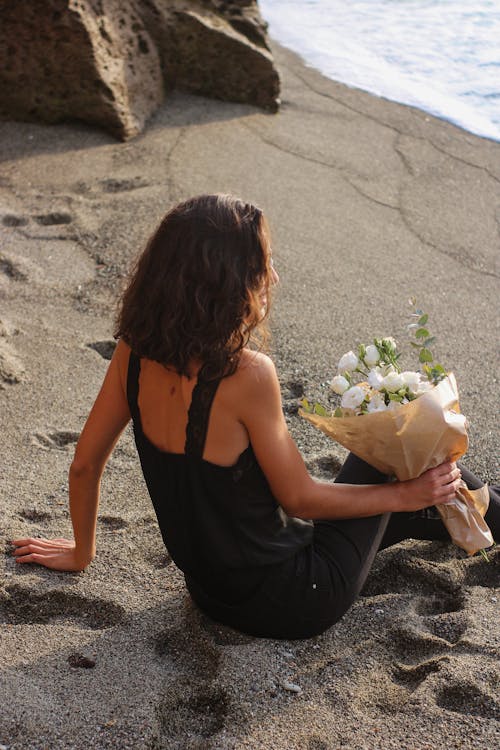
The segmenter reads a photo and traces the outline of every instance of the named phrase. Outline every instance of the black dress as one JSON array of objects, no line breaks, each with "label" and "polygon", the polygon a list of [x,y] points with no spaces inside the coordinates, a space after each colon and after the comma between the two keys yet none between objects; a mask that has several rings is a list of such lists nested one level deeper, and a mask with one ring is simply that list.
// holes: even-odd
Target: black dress
[{"label": "black dress", "polygon": [[[220,381],[206,381],[200,376],[193,391],[186,433],[185,453],[179,454],[159,450],[143,433],[138,403],[140,359],[131,352],[128,369],[127,396],[133,423],[135,440],[145,480],[153,503],[164,542],[175,563],[184,573],[187,587],[194,601],[214,619],[256,636],[293,639],[319,634],[341,617],[360,591],[378,549],[405,538],[449,538],[441,521],[403,513],[358,519],[313,522],[288,517],[275,499],[250,444],[232,467],[220,466],[202,459],[211,406]],[[335,481],[362,484],[373,484],[388,481],[387,477],[355,456],[350,454]]]}]

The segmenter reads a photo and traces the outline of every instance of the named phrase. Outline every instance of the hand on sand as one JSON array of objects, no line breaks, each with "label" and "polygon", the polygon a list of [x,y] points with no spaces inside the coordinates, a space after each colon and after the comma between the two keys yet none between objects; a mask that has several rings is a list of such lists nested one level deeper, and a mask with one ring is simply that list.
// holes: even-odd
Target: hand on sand
[{"label": "hand on sand", "polygon": [[76,558],[76,547],[74,541],[62,538],[51,539],[39,538],[26,538],[12,541],[15,548],[12,554],[16,557],[16,563],[33,563],[41,565],[51,569],[62,571],[81,571],[87,566]]},{"label": "hand on sand", "polygon": [[428,470],[417,478],[401,483],[404,491],[404,496],[401,510],[412,511],[421,509],[433,505],[439,505],[451,502],[454,498],[457,490],[461,484],[461,473],[455,462],[444,462],[438,466]]}]

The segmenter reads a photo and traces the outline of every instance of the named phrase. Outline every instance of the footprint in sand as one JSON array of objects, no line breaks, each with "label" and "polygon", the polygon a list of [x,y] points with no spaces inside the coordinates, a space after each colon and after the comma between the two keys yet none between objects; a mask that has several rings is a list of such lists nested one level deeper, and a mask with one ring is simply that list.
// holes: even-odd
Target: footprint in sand
[{"label": "footprint in sand", "polygon": [[298,400],[304,396],[304,386],[302,382],[298,381],[287,381],[281,384],[281,390],[283,406],[283,410],[286,415],[293,416],[298,413],[299,405]]},{"label": "footprint in sand", "polygon": [[102,181],[99,183],[103,192],[110,193],[128,192],[134,190],[144,187],[146,187],[150,184],[145,182],[139,177],[129,179],[109,179]]},{"label": "footprint in sand", "polygon": [[500,701],[494,696],[494,687],[491,695],[472,682],[464,679],[464,681],[458,680],[450,682],[436,692],[435,698],[437,705],[448,710],[466,715],[478,716],[487,719],[500,719]]},{"label": "footprint in sand", "polygon": [[28,277],[26,273],[20,268],[19,264],[14,261],[5,255],[0,253],[0,272],[10,280],[13,281],[27,281]]},{"label": "footprint in sand", "polygon": [[25,369],[23,364],[17,355],[16,351],[6,342],[0,338],[0,390],[4,389],[7,385],[12,385],[20,383],[25,379]]},{"label": "footprint in sand", "polygon": [[13,328],[5,321],[0,320],[0,389],[4,389],[8,385],[20,383],[25,379],[25,368],[15,349],[8,340],[10,336],[18,333],[18,330]]},{"label": "footprint in sand", "polygon": [[466,569],[463,583],[466,586],[477,586],[489,588],[500,588],[500,548],[489,554],[489,561],[487,564],[482,558],[472,559]]},{"label": "footprint in sand", "polygon": [[0,622],[13,625],[22,624],[47,623],[59,618],[75,620],[79,626],[91,629],[104,629],[123,623],[125,619],[125,611],[122,607],[104,599],[91,598],[61,590],[54,590],[40,593],[32,589],[18,585],[10,585],[0,592]]},{"label": "footprint in sand", "polygon": [[[184,750],[206,750],[217,747],[215,737],[224,727],[229,708],[229,701],[226,691],[218,687],[210,686],[198,679],[192,678],[188,680],[181,678],[170,684],[167,697],[158,705],[159,735],[156,739],[159,747],[166,747],[177,748]],[[189,727],[189,738],[186,742],[186,727]]]},{"label": "footprint in sand", "polygon": [[54,431],[47,433],[34,433],[31,437],[31,443],[45,450],[50,449],[64,450],[78,441],[80,435],[78,432],[68,431]]},{"label": "footprint in sand", "polygon": [[321,739],[313,736],[313,737],[309,738],[308,743],[307,750],[330,750],[331,746]]},{"label": "footprint in sand", "polygon": [[450,660],[445,656],[441,656],[437,658],[422,662],[416,665],[409,665],[397,664],[394,669],[392,676],[393,681],[413,691],[431,674],[439,672],[445,663]]},{"label": "footprint in sand", "polygon": [[145,555],[145,560],[156,569],[165,569],[172,563],[172,559],[169,554],[165,551],[166,552],[152,552]]},{"label": "footprint in sand", "polygon": [[97,521],[108,529],[112,531],[117,531],[122,530],[129,527],[129,523],[124,519],[118,516],[106,515],[100,515]]},{"label": "footprint in sand", "polygon": [[[168,739],[168,746],[177,747],[177,743],[183,743],[181,747],[194,749],[212,747],[208,742],[224,728],[228,709],[228,696],[225,690],[214,684],[219,672],[220,653],[210,630],[205,628],[203,624],[206,618],[191,606],[187,612],[188,626],[175,627],[160,634],[155,640],[155,651],[159,656],[168,658],[169,663],[174,663],[177,677],[169,686],[158,707],[158,714],[160,718],[160,735],[157,742],[161,747]],[[190,726],[192,744],[185,745],[185,726]],[[199,679],[198,670],[202,664],[204,679]],[[240,636],[249,640],[247,636]]]},{"label": "footprint in sand", "polygon": [[421,617],[423,626],[432,634],[453,645],[459,641],[465,633],[469,624],[469,620],[464,611],[465,605],[465,597],[463,592],[458,592],[454,595],[445,594],[417,599],[415,603],[415,610]]},{"label": "footprint in sand", "polygon": [[33,523],[38,523],[47,521],[52,518],[51,514],[43,511],[39,511],[36,509],[25,509],[20,511],[19,515],[22,518]]},{"label": "footprint in sand", "polygon": [[[168,695],[158,707],[158,712],[160,727],[159,746],[164,747],[162,740],[168,743],[168,747],[181,747],[185,750],[199,750],[213,746],[209,741],[224,728],[229,706],[227,693],[223,689],[212,686],[208,686],[201,681],[190,680],[186,681],[179,680],[172,685]],[[186,727],[189,727],[190,739],[186,742]]]},{"label": "footprint in sand", "polygon": [[100,354],[103,358],[107,360],[111,360],[113,354],[116,347],[116,341],[112,340],[101,340],[103,341],[98,341],[87,344],[86,346],[94,350]]},{"label": "footprint in sand", "polygon": [[73,221],[73,217],[69,213],[63,212],[54,212],[46,214],[34,216],[35,222],[42,226],[49,226],[58,225],[69,224]]},{"label": "footprint in sand", "polygon": [[2,224],[7,227],[18,227],[27,225],[28,221],[26,217],[22,216],[18,216],[13,214],[7,214],[2,217]]}]

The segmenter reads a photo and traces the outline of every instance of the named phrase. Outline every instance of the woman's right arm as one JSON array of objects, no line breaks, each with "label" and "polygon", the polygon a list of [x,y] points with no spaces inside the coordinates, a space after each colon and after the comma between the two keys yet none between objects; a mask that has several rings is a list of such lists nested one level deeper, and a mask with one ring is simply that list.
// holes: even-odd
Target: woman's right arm
[{"label": "woman's right arm", "polygon": [[256,354],[242,372],[243,393],[239,402],[240,418],[248,431],[254,452],[276,498],[288,515],[303,518],[350,518],[370,516],[386,512],[411,511],[451,501],[460,482],[460,473],[455,464],[445,463],[426,472],[416,479],[375,485],[355,485],[317,481],[310,476],[302,458],[289,432],[283,415],[279,383],[272,360],[262,354]]},{"label": "woman's right arm", "polygon": [[27,538],[14,540],[14,555],[18,563],[36,563],[55,570],[76,571],[85,569],[95,556],[95,541],[101,477],[107,461],[121,433],[130,419],[130,413],[124,389],[123,374],[128,362],[128,347],[120,341],[109,366],[101,388],[78,441],[69,473],[69,504],[75,540],[57,538],[53,539]]}]

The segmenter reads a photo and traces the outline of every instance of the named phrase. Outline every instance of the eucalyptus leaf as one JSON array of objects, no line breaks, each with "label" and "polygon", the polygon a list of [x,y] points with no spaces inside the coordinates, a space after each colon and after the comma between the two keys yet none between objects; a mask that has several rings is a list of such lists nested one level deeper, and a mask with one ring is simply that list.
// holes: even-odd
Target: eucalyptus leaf
[{"label": "eucalyptus leaf", "polygon": [[327,409],[320,404],[319,403],[315,403],[314,408],[314,413],[318,415],[324,417],[329,415]]},{"label": "eucalyptus leaf", "polygon": [[431,345],[435,342],[436,338],[435,336],[431,336],[424,341],[424,346],[427,347]]},{"label": "eucalyptus leaf", "polygon": [[433,355],[428,349],[424,348],[420,351],[419,360],[421,362],[432,362],[433,360]]},{"label": "eucalyptus leaf", "polygon": [[423,339],[425,339],[430,336],[429,331],[425,328],[419,328],[415,333],[416,338]]},{"label": "eucalyptus leaf", "polygon": [[428,314],[424,314],[419,318],[418,323],[422,326],[426,324],[428,320]]}]

